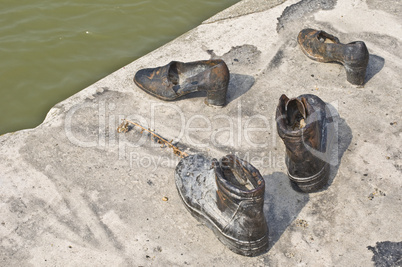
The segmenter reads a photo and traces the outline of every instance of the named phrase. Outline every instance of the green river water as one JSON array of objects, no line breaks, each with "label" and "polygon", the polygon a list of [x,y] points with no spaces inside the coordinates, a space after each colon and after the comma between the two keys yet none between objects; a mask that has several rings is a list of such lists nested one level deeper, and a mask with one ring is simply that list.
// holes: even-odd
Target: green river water
[{"label": "green river water", "polygon": [[129,0],[73,0],[69,1],[33,0],[3,0],[0,11],[0,134],[35,127],[41,123],[52,106],[102,78],[200,24],[204,20],[239,1],[233,0],[210,1],[204,0],[155,0],[149,1]]}]

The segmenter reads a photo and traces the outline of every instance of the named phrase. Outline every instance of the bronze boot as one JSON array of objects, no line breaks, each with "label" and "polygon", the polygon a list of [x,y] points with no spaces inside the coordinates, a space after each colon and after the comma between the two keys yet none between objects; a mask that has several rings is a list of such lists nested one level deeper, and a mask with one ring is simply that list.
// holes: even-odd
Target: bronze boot
[{"label": "bronze boot", "polygon": [[331,145],[333,138],[334,128],[329,123],[331,119],[329,110],[324,102],[318,97],[314,95],[307,94],[294,98],[290,99],[285,95],[281,95],[276,113],[277,130],[286,147],[286,155],[285,159],[288,171],[288,176],[294,189],[304,192],[313,192],[318,190],[327,184],[329,178],[330,168],[330,159]]},{"label": "bronze boot", "polygon": [[250,164],[232,155],[224,156],[219,163],[215,158],[211,160],[201,155],[191,155],[181,160],[176,168],[175,177],[177,190],[186,207],[192,215],[211,229],[222,243],[235,253],[247,256],[256,256],[266,251],[268,247],[268,229],[263,210],[264,201],[265,183],[259,171]]},{"label": "bronze boot", "polygon": [[369,53],[364,42],[360,41],[353,42],[346,44],[341,44],[338,38],[325,32],[311,29],[304,29],[299,34],[297,39],[300,46],[305,55],[311,59],[321,62],[327,63],[328,62],[337,62],[343,64],[345,68],[348,82],[357,85],[363,85],[368,64],[369,58]]},{"label": "bronze boot", "polygon": [[137,86],[149,94],[163,100],[170,101],[192,92],[203,91],[207,91],[206,105],[224,106],[226,103],[226,97],[230,74],[226,64],[223,60],[217,60],[212,60],[198,61],[186,63],[173,61],[166,65],[161,67],[142,69],[135,74],[134,81]]}]

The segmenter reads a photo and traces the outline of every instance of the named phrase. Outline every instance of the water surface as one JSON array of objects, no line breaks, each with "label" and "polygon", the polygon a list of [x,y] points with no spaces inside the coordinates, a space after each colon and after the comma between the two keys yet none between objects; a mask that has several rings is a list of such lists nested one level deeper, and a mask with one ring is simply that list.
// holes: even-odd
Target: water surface
[{"label": "water surface", "polygon": [[52,106],[120,68],[200,24],[204,20],[239,1],[233,0],[210,1],[204,0],[157,0],[147,1],[109,0],[65,1],[35,0],[3,0],[0,11],[0,134],[27,128],[35,127],[41,123]]}]

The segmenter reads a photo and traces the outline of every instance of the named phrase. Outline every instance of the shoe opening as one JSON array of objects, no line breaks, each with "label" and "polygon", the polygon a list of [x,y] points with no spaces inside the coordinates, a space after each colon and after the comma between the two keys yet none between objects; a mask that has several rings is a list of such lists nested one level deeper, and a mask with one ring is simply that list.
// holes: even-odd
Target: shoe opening
[{"label": "shoe opening", "polygon": [[177,62],[175,62],[171,64],[168,72],[168,80],[174,85],[178,85],[179,83],[179,75],[177,66]]},{"label": "shoe opening", "polygon": [[339,43],[339,39],[336,37],[327,33],[324,31],[320,31],[317,36],[318,40],[322,43]]},{"label": "shoe opening", "polygon": [[304,97],[301,102],[299,99],[295,98],[290,100],[286,103],[285,107],[287,123],[288,130],[292,130],[290,131],[301,129],[305,127],[306,125],[307,112],[305,107],[305,103],[303,103]]}]

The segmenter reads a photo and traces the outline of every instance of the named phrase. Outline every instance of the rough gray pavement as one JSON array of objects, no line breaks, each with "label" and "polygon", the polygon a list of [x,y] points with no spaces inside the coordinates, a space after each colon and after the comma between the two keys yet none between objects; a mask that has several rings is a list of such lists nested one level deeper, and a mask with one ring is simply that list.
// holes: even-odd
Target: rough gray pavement
[{"label": "rough gray pavement", "polygon": [[[36,128],[2,135],[0,141],[0,266],[355,266],[384,266],[400,254],[402,201],[402,158],[401,59],[402,51],[401,2],[397,0],[337,0],[327,1],[313,0],[272,1],[272,8],[249,12],[257,3],[245,0],[234,16],[228,16],[205,23],[160,48],[124,67],[53,107],[42,124]],[[117,133],[116,129],[124,117],[152,129],[190,154],[200,152],[218,158],[228,153],[235,153],[258,168],[266,181],[266,192],[264,210],[270,231],[270,250],[261,256],[250,258],[234,254],[222,245],[208,228],[200,224],[187,212],[176,191],[174,180],[174,169],[179,159],[169,148],[161,148],[137,128],[125,133]],[[310,194],[296,193],[289,185],[284,162],[284,145],[277,135],[274,115],[279,96],[284,93],[291,97],[313,92],[332,107],[338,133],[329,185],[322,191]],[[190,61],[223,57],[232,73],[227,107],[219,108],[205,106],[203,94],[195,94],[174,102],[163,102],[148,95],[135,86],[131,79],[140,68],[162,66],[173,60]],[[318,63],[307,58],[298,47],[296,40],[298,32],[306,27],[324,30],[338,37],[344,43],[362,39],[371,53],[365,87],[356,87],[346,82],[346,74],[343,65]]]}]

